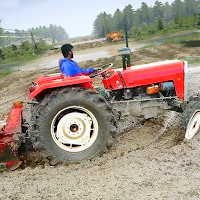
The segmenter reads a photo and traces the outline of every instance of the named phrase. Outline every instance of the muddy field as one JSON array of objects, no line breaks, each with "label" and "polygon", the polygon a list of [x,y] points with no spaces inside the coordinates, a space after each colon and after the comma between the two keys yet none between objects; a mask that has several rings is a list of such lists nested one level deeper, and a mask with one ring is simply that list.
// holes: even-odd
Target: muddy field
[{"label": "muddy field", "polygon": [[[80,164],[50,166],[49,164],[41,165],[27,166],[11,172],[4,172],[0,174],[0,199],[6,200],[15,199],[86,199],[147,199],[200,199],[200,144],[200,135],[195,136],[192,140],[188,141],[184,140],[184,131],[181,125],[182,119],[180,114],[173,112],[167,112],[166,114],[157,118],[135,124],[128,121],[121,123],[117,131],[114,144],[107,153],[90,161],[86,161]],[[3,118],[8,113],[14,99],[25,100],[25,91],[32,81],[40,75],[59,72],[58,66],[49,70],[18,71],[11,74],[0,80],[0,116]],[[199,57],[200,53],[200,47],[194,47],[192,48],[169,45],[146,49],[131,53],[131,64],[135,65],[169,59],[182,58]],[[189,89],[191,93],[199,91],[200,65],[196,64],[189,64]],[[113,61],[115,69],[121,67],[121,58],[117,56],[96,61],[86,61],[78,64],[82,67],[99,66]]]}]

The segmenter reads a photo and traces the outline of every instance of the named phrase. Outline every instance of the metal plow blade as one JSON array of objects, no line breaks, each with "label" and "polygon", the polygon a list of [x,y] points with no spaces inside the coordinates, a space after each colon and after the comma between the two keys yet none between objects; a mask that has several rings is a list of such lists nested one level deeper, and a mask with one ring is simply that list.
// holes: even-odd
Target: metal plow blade
[{"label": "metal plow blade", "polygon": [[19,148],[15,140],[16,136],[21,133],[22,129],[21,128],[21,113],[22,103],[17,101],[17,102],[14,103],[7,121],[6,125],[5,125],[1,128],[0,129],[0,171],[11,170],[13,170],[19,167],[21,163],[21,162],[18,157],[18,148]]}]

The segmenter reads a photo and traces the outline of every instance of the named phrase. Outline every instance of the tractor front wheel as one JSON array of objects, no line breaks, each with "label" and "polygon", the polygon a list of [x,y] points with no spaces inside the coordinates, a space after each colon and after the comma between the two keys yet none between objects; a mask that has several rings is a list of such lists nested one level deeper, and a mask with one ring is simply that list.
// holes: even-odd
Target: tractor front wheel
[{"label": "tractor front wheel", "polygon": [[186,130],[185,137],[187,139],[191,139],[195,134],[199,132],[200,124],[200,102],[198,101],[190,101],[186,107],[183,113],[183,126]]}]

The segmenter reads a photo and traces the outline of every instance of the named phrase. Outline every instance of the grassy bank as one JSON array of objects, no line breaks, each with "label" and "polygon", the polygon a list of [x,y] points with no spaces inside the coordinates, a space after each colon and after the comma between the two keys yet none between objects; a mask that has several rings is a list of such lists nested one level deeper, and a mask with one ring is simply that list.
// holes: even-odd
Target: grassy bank
[{"label": "grassy bank", "polygon": [[33,60],[38,58],[42,56],[41,54],[34,54],[36,55],[28,54],[23,54],[25,55],[20,55],[16,57],[10,57],[6,59],[2,59],[0,62],[0,69],[2,65],[15,63],[22,62],[30,60]]},{"label": "grassy bank", "polygon": [[46,46],[43,41],[37,43],[36,42],[37,48],[33,49],[31,44],[27,41],[26,41],[19,47],[18,47],[15,45],[14,45],[7,47],[0,48],[0,78],[12,73],[13,72],[12,67],[13,69],[13,66],[17,65],[26,61],[37,59],[37,58],[42,57],[43,54],[48,50],[54,47],[50,46]]},{"label": "grassy bank", "polygon": [[5,70],[0,70],[0,79],[5,76],[10,74],[14,71],[13,70],[7,69]]},{"label": "grassy bank", "polygon": [[148,33],[144,33],[144,35],[132,36],[130,37],[134,38],[135,41],[146,40],[154,39],[170,36],[181,34],[182,34],[195,31],[199,29],[197,28],[192,28],[188,29],[178,29],[164,30],[160,30],[153,34]]},{"label": "grassy bank", "polygon": [[17,47],[16,45],[12,45],[8,47],[6,47],[0,48],[0,66],[6,64],[10,64],[14,62],[19,62],[31,60],[35,59],[39,57],[46,51],[54,47],[50,46],[46,46],[44,42],[45,41],[43,41],[36,43],[34,50],[32,46],[28,41],[26,41],[21,45]]},{"label": "grassy bank", "polygon": [[200,33],[194,33],[194,34],[182,36],[181,37],[173,38],[165,40],[163,44],[180,44],[187,47],[195,47],[200,46]]},{"label": "grassy bank", "polygon": [[171,38],[172,39],[167,39],[164,41],[159,43],[153,44],[149,44],[140,48],[139,48],[135,50],[140,50],[144,49],[158,46],[162,45],[173,44],[177,44],[187,47],[199,47],[200,45],[200,32],[198,33],[191,34],[189,35],[185,35],[177,37]]}]

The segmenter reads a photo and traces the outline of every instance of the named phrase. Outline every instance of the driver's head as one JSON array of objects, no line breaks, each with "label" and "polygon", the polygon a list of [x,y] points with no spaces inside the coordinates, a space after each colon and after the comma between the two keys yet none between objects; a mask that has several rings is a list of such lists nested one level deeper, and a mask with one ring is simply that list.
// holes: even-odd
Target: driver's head
[{"label": "driver's head", "polygon": [[71,58],[73,58],[73,51],[72,53],[73,46],[70,44],[64,44],[61,48],[62,53],[65,58],[68,57],[69,53],[70,53]]}]

